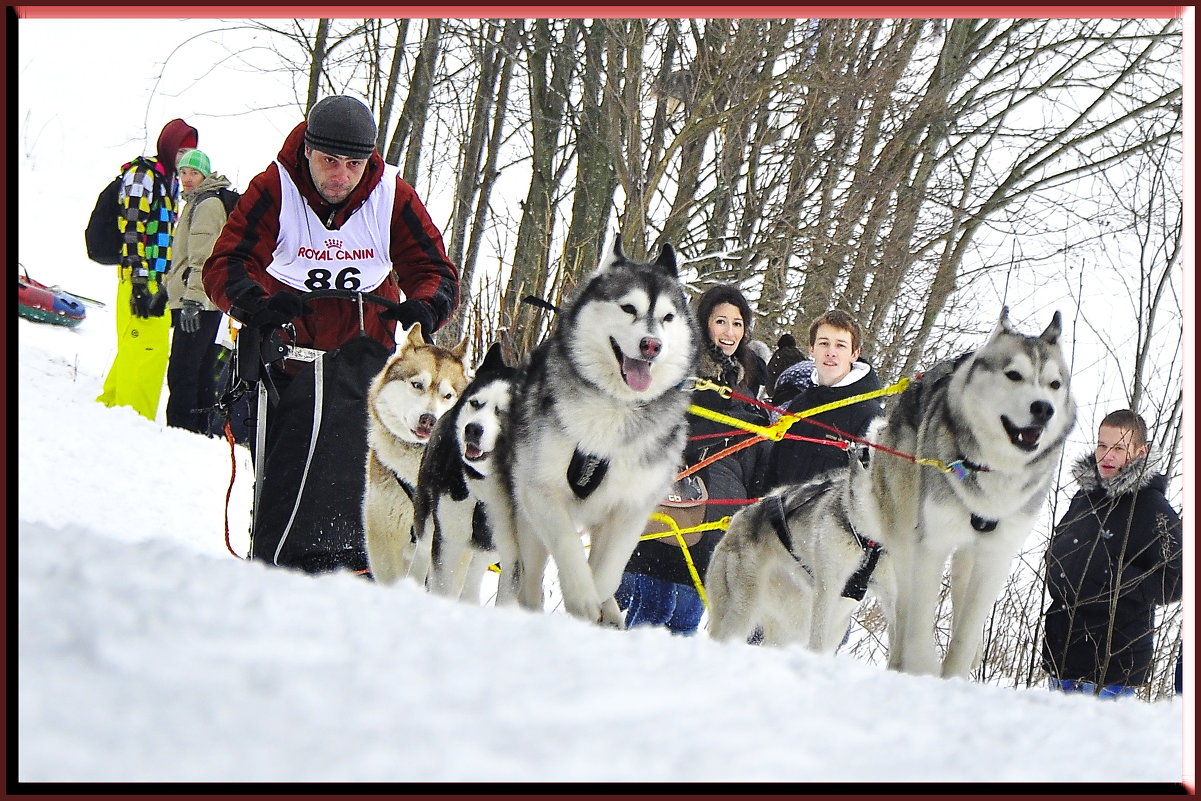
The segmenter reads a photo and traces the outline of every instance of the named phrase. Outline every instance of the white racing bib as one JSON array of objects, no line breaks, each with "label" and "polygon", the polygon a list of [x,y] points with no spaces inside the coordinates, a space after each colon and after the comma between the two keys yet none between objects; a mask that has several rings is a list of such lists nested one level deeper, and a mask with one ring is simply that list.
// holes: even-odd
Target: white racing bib
[{"label": "white racing bib", "polygon": [[300,193],[286,169],[276,161],[280,178],[280,230],[271,262],[266,271],[282,282],[300,291],[335,289],[370,292],[384,282],[392,268],[389,254],[392,212],[394,203],[397,169],[386,164],[379,183],[359,209],[337,230],[328,230]]}]

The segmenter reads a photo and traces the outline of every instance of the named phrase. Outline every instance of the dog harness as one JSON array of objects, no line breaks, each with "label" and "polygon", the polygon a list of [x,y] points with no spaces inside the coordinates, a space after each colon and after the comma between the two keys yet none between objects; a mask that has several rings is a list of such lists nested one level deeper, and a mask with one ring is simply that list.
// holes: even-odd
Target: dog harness
[{"label": "dog harness", "polygon": [[[829,491],[834,485],[834,481],[825,481],[813,488],[813,492],[790,509],[786,510],[783,504],[782,495],[771,495],[764,499],[767,517],[778,537],[793,558],[811,577],[815,577],[812,568],[802,561],[793,550],[791,534],[787,524],[787,519],[790,513],[794,513],[824,492]],[[861,535],[850,519],[846,518],[847,524],[864,554],[862,561],[854,573],[848,578],[840,595],[860,602],[865,596],[868,583],[877,565],[882,548],[880,544]]]},{"label": "dog harness", "polygon": [[848,518],[847,523],[860,547],[864,552],[864,557],[858,568],[847,580],[840,595],[860,602],[864,598],[868,583],[876,567],[882,548],[880,544],[874,541],[863,537]]},{"label": "dog harness", "polygon": [[415,492],[414,487],[397,473],[393,472],[394,477],[401,488],[406,494],[410,501],[414,501]]},{"label": "dog harness", "polygon": [[[413,486],[398,474],[390,470],[399,485],[411,502],[415,502],[415,491]],[[414,526],[410,526],[410,542],[415,544],[417,540]]]},{"label": "dog harness", "polygon": [[608,460],[589,454],[582,454],[577,447],[574,452],[566,473],[567,480],[574,494],[580,499],[586,499],[599,486],[605,475],[609,466]]},{"label": "dog harness", "polygon": [[987,533],[996,529],[999,521],[986,519],[976,514],[972,514],[970,519],[973,529],[981,533]]}]

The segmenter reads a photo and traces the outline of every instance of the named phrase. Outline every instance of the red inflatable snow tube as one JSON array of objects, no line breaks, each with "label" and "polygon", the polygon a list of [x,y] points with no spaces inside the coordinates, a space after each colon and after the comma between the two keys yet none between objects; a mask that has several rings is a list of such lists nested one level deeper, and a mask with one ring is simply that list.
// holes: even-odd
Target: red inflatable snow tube
[{"label": "red inflatable snow tube", "polygon": [[85,318],[86,312],[83,302],[69,294],[47,286],[27,276],[18,276],[18,311],[20,316],[34,321],[74,327]]}]

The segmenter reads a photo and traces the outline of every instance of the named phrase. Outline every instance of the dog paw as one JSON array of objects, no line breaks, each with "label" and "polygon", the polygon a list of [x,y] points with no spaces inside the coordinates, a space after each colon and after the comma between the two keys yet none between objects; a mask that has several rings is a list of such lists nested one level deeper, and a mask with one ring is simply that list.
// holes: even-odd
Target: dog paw
[{"label": "dog paw", "polygon": [[598,625],[624,630],[626,627],[623,615],[614,598],[609,598],[600,606],[600,615],[598,621]]}]

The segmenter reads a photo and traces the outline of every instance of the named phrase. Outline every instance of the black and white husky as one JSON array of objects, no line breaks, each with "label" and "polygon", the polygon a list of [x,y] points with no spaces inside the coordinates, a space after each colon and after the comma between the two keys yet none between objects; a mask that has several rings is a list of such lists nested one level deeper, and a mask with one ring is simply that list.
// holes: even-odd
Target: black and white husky
[{"label": "black and white husky", "polygon": [[[499,562],[503,571],[516,570],[516,543],[507,527],[498,541],[489,522],[487,510],[475,489],[496,471],[496,453],[504,449],[512,386],[520,371],[505,364],[499,343],[493,344],[454,406],[438,420],[420,461],[414,500],[414,521],[415,553],[408,575],[437,594],[478,603],[483,575],[490,565]],[[498,597],[498,603],[515,600],[515,589]]]},{"label": "black and white husky", "polygon": [[674,249],[665,244],[654,263],[633,262],[623,254],[618,234],[610,252],[561,312],[554,332],[531,354],[513,397],[508,447],[497,455],[498,481],[486,483],[493,497],[485,497],[494,528],[514,531],[519,553],[519,602],[528,609],[542,608],[542,583],[548,555],[553,556],[566,612],[591,622],[622,626],[621,613],[612,597],[651,512],[671,485],[685,446],[690,392],[684,383],[694,369],[699,332],[678,276]]}]

